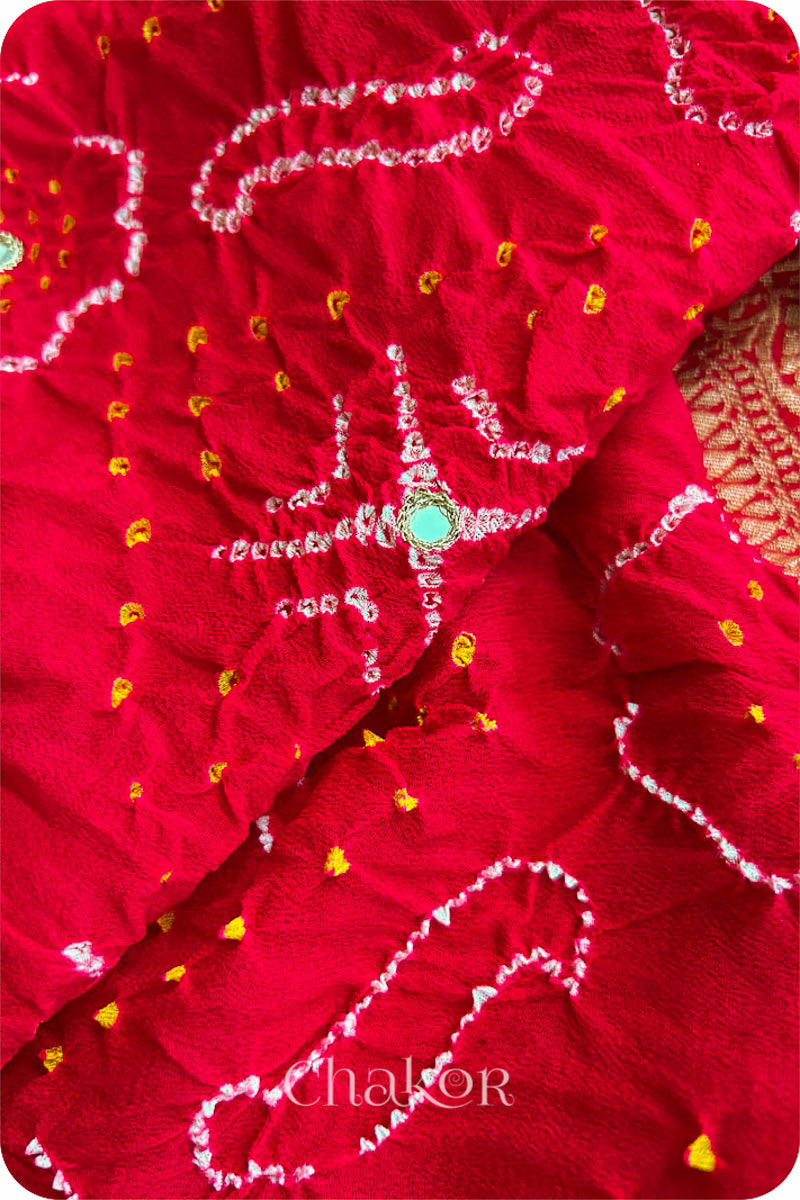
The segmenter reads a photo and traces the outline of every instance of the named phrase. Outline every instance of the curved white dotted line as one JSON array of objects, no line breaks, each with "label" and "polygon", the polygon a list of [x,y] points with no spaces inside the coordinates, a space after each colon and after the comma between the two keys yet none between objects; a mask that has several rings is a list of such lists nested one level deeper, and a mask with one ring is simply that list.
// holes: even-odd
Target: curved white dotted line
[{"label": "curved white dotted line", "polygon": [[6,76],[0,78],[0,83],[5,84],[16,83],[18,82],[25,86],[35,86],[39,81],[39,77],[37,73],[33,72],[23,75],[18,72],[14,72]]},{"label": "curved white dotted line", "polygon": [[793,880],[771,874],[753,862],[747,860],[743,854],[711,821],[702,809],[661,786],[653,776],[642,771],[631,759],[627,750],[627,735],[629,727],[640,711],[639,704],[627,703],[627,715],[616,718],[614,722],[617,750],[622,772],[648,792],[683,814],[697,826],[705,829],[706,836],[714,842],[717,853],[728,865],[738,870],[746,880],[755,884],[766,884],[777,894],[795,887]]},{"label": "curved white dotted line", "polygon": [[[33,1138],[26,1147],[25,1152],[26,1156],[34,1156],[34,1165],[46,1171],[52,1170],[53,1166],[49,1156],[44,1149],[38,1139]],[[62,1192],[67,1197],[72,1196],[74,1200],[80,1200],[80,1198],[65,1178],[61,1170],[57,1168],[50,1185],[54,1191]]]},{"label": "curved white dotted line", "polygon": [[[636,543],[623,548],[606,568],[600,586],[600,597],[605,593],[612,578],[625,564],[634,560],[652,548],[660,546],[668,535],[674,531],[686,517],[702,505],[708,503],[714,503],[715,497],[706,490],[695,484],[689,484],[684,491],[669,500],[667,511],[649,535],[648,540]],[[594,639],[602,646],[610,648],[616,656],[622,653],[620,647],[610,642],[603,636],[601,628],[602,616],[598,603],[598,613],[593,632]]]},{"label": "curved white dotted line", "polygon": [[[339,599],[334,593],[326,593],[318,599],[314,597],[303,597],[294,600],[288,597],[281,598],[275,605],[275,614],[285,619],[297,614],[308,619],[335,614],[339,606]],[[355,585],[344,594],[343,601],[344,605],[352,607],[358,611],[365,623],[373,624],[380,614],[377,604],[371,601],[366,588]],[[373,646],[363,652],[365,663],[362,679],[370,685],[377,685],[381,678],[381,671],[377,665],[378,647]]]},{"label": "curved white dotted line", "polygon": [[[525,460],[539,464],[545,464],[551,461],[552,447],[540,441],[531,444],[524,441],[510,442],[506,440],[504,427],[497,413],[497,407],[486,390],[477,388],[475,376],[464,376],[452,381],[451,388],[460,399],[460,403],[476,418],[478,434],[490,443],[489,454],[492,458]],[[560,462],[582,455],[586,449],[586,444],[575,447],[563,447],[556,452],[555,461]]]},{"label": "curved white dotted line", "polygon": [[[683,73],[692,43],[683,34],[676,21],[668,19],[666,12],[650,0],[639,0],[651,22],[661,29],[673,61],[667,70],[664,89],[671,103],[677,107],[685,109],[684,118],[697,123],[705,123],[708,119],[708,111],[696,101],[694,91],[683,83]],[[756,138],[765,138],[773,136],[773,125],[771,120],[747,121],[733,108],[722,113],[717,120],[718,127],[727,133],[738,132]]]},{"label": "curved white dotted line", "polygon": [[[114,157],[125,154],[127,166],[125,203],[114,214],[114,221],[128,231],[128,247],[123,266],[127,274],[135,277],[139,274],[142,255],[148,239],[138,214],[144,188],[145,164],[143,150],[129,149],[123,140],[104,135],[74,137],[73,143],[76,148],[102,148]],[[38,359],[28,356],[3,356],[0,360],[0,370],[17,373],[37,369],[40,362],[49,365],[59,356],[67,336],[73,331],[76,319],[93,307],[121,300],[125,285],[115,277],[108,285],[93,288],[82,297],[68,310],[64,310],[56,314],[56,329],[42,347]]]},{"label": "curved white dotted line", "polygon": [[[420,1073],[426,1088],[434,1087],[441,1073],[452,1063],[454,1050],[464,1030],[474,1021],[485,1003],[494,998],[502,987],[522,969],[533,965],[566,989],[571,997],[577,996],[586,971],[586,957],[590,949],[590,931],[595,922],[588,895],[578,880],[553,861],[528,861],[505,856],[484,868],[464,890],[433,910],[410,935],[405,945],[392,956],[383,972],[367,988],[362,997],[341,1021],[337,1021],[293,1073],[292,1087],[311,1071],[318,1072],[329,1049],[341,1037],[355,1037],[359,1017],[379,994],[387,991],[400,966],[429,935],[434,923],[450,928],[452,912],[463,906],[490,881],[500,878],[506,870],[527,869],[534,874],[546,873],[551,880],[574,892],[580,906],[580,928],[573,944],[574,953],[567,977],[561,977],[566,964],[539,945],[528,954],[516,953],[509,963],[498,968],[492,985],[484,984],[472,988],[472,1005],[450,1036],[451,1047],[438,1055],[433,1065]],[[282,1164],[260,1165],[251,1158],[244,1176],[224,1171],[215,1165],[210,1143],[209,1119],[213,1117],[217,1105],[241,1096],[256,1098],[261,1087],[260,1077],[251,1075],[237,1084],[223,1084],[215,1095],[202,1103],[189,1126],[189,1138],[194,1147],[193,1162],[217,1191],[231,1186],[238,1190],[261,1177],[280,1186],[312,1176],[317,1169],[311,1164],[304,1164],[289,1172]],[[372,1140],[361,1137],[359,1155],[374,1151],[429,1098],[424,1090],[416,1090],[411,1096],[406,1110],[396,1109],[391,1113],[389,1127],[376,1125]],[[286,1080],[272,1088],[264,1088],[261,1094],[263,1102],[274,1109],[286,1098]]]},{"label": "curved white dotted line", "polygon": [[[350,470],[347,457],[347,445],[349,424],[352,416],[350,412],[343,411],[344,400],[340,393],[331,398],[335,414],[334,425],[334,434],[337,447],[336,466],[332,471],[330,479],[350,479]],[[273,496],[267,499],[264,506],[267,512],[274,513],[285,505],[291,512],[298,508],[322,505],[329,495],[331,488],[330,480],[326,479],[309,488],[301,488],[286,500]]]},{"label": "curved white dotted line", "polygon": [[[214,156],[201,164],[198,180],[191,187],[192,206],[202,221],[210,223],[213,231],[235,233],[254,210],[253,191],[259,184],[277,184],[290,175],[320,166],[352,168],[367,160],[389,167],[440,163],[450,156],[484,152],[493,140],[493,129],[477,125],[431,145],[402,150],[385,146],[373,139],[360,146],[335,148],[328,146],[313,154],[303,150],[291,158],[279,156],[244,173],[238,178],[234,203],[228,207],[215,207],[205,197],[217,160],[224,157],[232,144],[239,144],[269,122],[290,115],[293,110],[292,98],[286,97],[277,104],[253,109],[245,121],[235,126],[229,135],[214,147]],[[355,102],[373,96],[392,106],[400,100],[435,99],[448,94],[471,91],[476,85],[476,79],[461,70],[451,75],[436,77],[426,83],[391,83],[378,79],[363,84],[353,83],[334,88],[307,87],[300,93],[299,108],[329,105],[343,110]],[[535,105],[543,86],[541,75],[552,75],[551,66],[534,62],[529,52],[510,51],[524,70],[523,90],[498,118],[498,133],[508,136],[515,121],[524,118]],[[475,46],[478,50],[496,54],[508,40],[485,32],[476,37]],[[453,57],[463,58],[466,51],[458,47],[453,50]]]}]

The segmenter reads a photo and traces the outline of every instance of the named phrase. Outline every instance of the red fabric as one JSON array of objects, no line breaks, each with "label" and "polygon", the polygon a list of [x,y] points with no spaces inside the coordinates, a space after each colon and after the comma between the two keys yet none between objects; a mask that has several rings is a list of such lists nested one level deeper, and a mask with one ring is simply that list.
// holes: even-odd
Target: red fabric
[{"label": "red fabric", "polygon": [[[707,810],[750,863],[790,879],[792,612],[785,584],[731,543],[712,505],[699,506],[657,549],[627,564],[601,593],[602,637],[626,648],[618,664],[592,636],[600,579],[619,550],[646,537],[689,482],[703,485],[697,448],[673,392],[642,401],[700,328],[686,310],[724,306],[796,242],[796,73],[789,30],[753,4],[505,4],[169,5],[155,15],[144,4],[52,4],[25,13],[3,45],[3,75],[38,73],[38,83],[4,82],[4,227],[25,242],[26,258],[5,290],[3,356],[35,359],[80,297],[118,277],[124,294],[77,317],[55,356],[4,376],[5,570],[4,1061],[28,1043],[7,1074],[6,1155],[26,1181],[47,1179],[23,1151],[34,1136],[80,1195],[206,1195],[186,1134],[195,1108],[220,1084],[255,1072],[269,1080],[340,1018],[427,910],[505,852],[562,862],[585,884],[602,923],[586,987],[576,999],[536,971],[475,1024],[471,1055],[517,1063],[515,1117],[484,1108],[486,1124],[426,1111],[400,1132],[368,1162],[352,1158],[364,1125],[357,1111],[324,1113],[319,1140],[330,1148],[304,1194],[690,1194],[719,1185],[684,1166],[681,1151],[703,1129],[713,1137],[729,1196],[773,1183],[791,1157],[791,1095],[782,1012],[763,1001],[765,977],[790,1001],[790,893],[736,874],[694,827],[619,773],[612,723],[629,700],[642,708],[626,734],[629,756]],[[575,904],[553,904],[545,877],[498,881],[498,910],[475,901],[474,924],[408,965],[407,992],[383,995],[384,1018],[363,1035],[380,1053],[439,1050],[471,989],[542,918],[555,955],[568,956]],[[494,132],[437,163],[308,167],[257,187],[240,230],[218,230],[191,206],[203,162],[215,161],[205,203],[230,205],[238,177],[261,163],[344,146],[425,147],[477,126]],[[395,528],[416,451],[396,413],[407,383],[420,436],[461,513],[461,536],[427,572]],[[422,658],[433,611],[442,625],[412,684],[429,717],[368,750],[339,749],[296,791],[305,769]],[[270,1130],[252,1108],[231,1124],[232,1173],[246,1167],[249,1146],[298,1162],[302,1128]],[[461,71],[476,81],[444,96],[304,95],[374,80],[420,83]],[[325,502],[267,512],[264,502],[330,478],[337,462],[335,394],[348,414],[347,479],[334,476]],[[508,441],[547,444],[548,463],[491,456],[483,390]],[[213,148],[254,110],[290,97],[292,106],[216,158]],[[670,37],[691,41],[679,104],[669,102]],[[464,612],[481,649],[466,673],[449,656]],[[280,798],[270,858],[248,827]],[[140,205],[124,215],[129,151],[144,180]],[[375,509],[362,536],[331,536],[363,504]],[[296,604],[335,595],[337,613],[305,618]],[[333,878],[323,867],[331,847],[343,844],[351,869]],[[151,924],[201,886],[167,935]],[[65,1062],[46,1074],[37,1054],[63,1041]],[[219,941],[219,928],[245,912],[245,939]],[[113,999],[121,1015],[108,1031],[90,1017]],[[404,814],[391,801],[403,783],[421,804]],[[263,547],[300,539],[303,554],[272,557]],[[519,533],[562,496],[545,531]],[[738,621],[744,644],[726,642],[718,622]],[[603,311],[585,311],[592,285],[605,291]],[[366,588],[370,619],[345,597]],[[120,140],[91,148],[73,141],[93,134]],[[132,602],[145,614],[121,625],[120,607]],[[178,986],[160,977],[183,962],[188,972]],[[763,603],[747,595],[750,576],[763,581]],[[144,517],[150,540],[125,544]],[[731,1049],[751,1030],[753,1058]],[[511,129],[501,114],[528,97]],[[346,291],[341,317],[326,298]],[[478,711],[499,728],[472,728]],[[743,716],[760,703],[768,722]]]},{"label": "red fabric", "polygon": [[[768,1191],[786,1174],[796,1154],[796,892],[777,895],[726,865],[702,829],[621,774],[612,725],[630,699],[642,705],[632,752],[665,784],[696,801],[751,859],[792,879],[796,814],[793,704],[795,600],[785,579],[729,540],[715,504],[696,510],[646,562],[627,564],[606,596],[605,621],[626,628],[618,658],[593,640],[599,580],[578,560],[610,537],[565,502],[544,529],[527,534],[425,656],[407,687],[425,717],[419,726],[399,696],[400,724],[370,718],[386,741],[342,750],[272,810],[274,846],[268,856],[255,835],[181,907],[168,934],[155,927],[104,981],[48,1024],[6,1074],[7,1159],[29,1188],[47,1178],[21,1152],[34,1133],[80,1196],[204,1196],[210,1186],[194,1165],[187,1129],[203,1101],[254,1072],[271,1089],[353,1005],[422,918],[503,855],[556,861],[586,885],[595,918],[583,984],[576,998],[533,967],[505,985],[465,1034],[452,1065],[476,1079],[484,1066],[506,1068],[514,1106],[422,1107],[376,1151],[359,1158],[358,1145],[393,1106],[349,1106],[344,1074],[327,1108],[324,1074],[297,1087],[300,1106],[271,1111],[260,1098],[223,1104],[208,1121],[214,1169],[243,1175],[248,1163],[316,1166],[317,1174],[297,1187],[307,1196],[750,1196]],[[335,1069],[351,1068],[362,1096],[370,1069],[390,1068],[403,1080],[405,1055],[413,1055],[413,1080],[443,1051],[477,984],[491,984],[499,964],[540,944],[568,960],[581,906],[557,880],[508,872],[435,929],[361,1018],[356,1036],[331,1048]],[[701,477],[682,400],[672,384],[626,416],[578,481],[590,488],[602,477],[610,517],[636,487],[641,522],[629,530],[636,540],[658,524],[667,499]],[[701,1131],[711,1138],[719,1164],[712,1175],[689,1168],[682,1153]],[[702,578],[688,614],[673,604],[666,622],[652,600],[680,576],[683,596]],[[733,649],[717,629],[720,611],[738,617],[747,641]],[[671,457],[654,478],[649,445],[669,428]],[[339,877],[325,877],[320,866],[337,843],[352,866]],[[473,662],[456,666],[450,648],[464,631],[476,638]],[[218,942],[218,928],[241,913],[247,929],[242,942]],[[47,1077],[36,1053],[63,1044],[64,1063]],[[743,712],[756,694],[768,718],[753,734]],[[119,1007],[118,1023],[104,1031],[91,1016],[113,1000]],[[419,800],[417,809],[401,813],[391,799],[399,786]],[[498,722],[489,733],[471,727],[476,710]],[[179,984],[161,978],[178,963],[187,967]],[[752,576],[764,587],[760,603],[744,587]],[[252,1194],[273,1195],[274,1185],[261,1180]]]}]

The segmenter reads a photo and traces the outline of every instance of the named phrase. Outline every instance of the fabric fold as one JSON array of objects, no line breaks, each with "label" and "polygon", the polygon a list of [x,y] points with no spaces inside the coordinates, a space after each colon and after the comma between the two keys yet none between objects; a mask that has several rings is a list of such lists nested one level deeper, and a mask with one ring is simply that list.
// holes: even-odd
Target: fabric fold
[{"label": "fabric fold", "polygon": [[[631,1060],[660,1003],[650,999],[616,1052],[607,1025],[665,938],[674,979],[692,974],[680,953],[685,889],[694,931],[709,892],[744,910],[748,939],[762,914],[774,948],[764,972],[788,971],[791,800],[764,810],[764,788],[789,795],[792,606],[786,582],[736,543],[705,483],[697,444],[675,388],[661,382],[709,315],[738,295],[798,240],[796,78],[790,30],[755,6],[738,4],[336,5],[176,5],[155,16],[141,4],[54,4],[26,12],[3,43],[5,230],[23,247],[4,306],[4,1061],[11,1057],[5,1150],[17,1174],[84,1195],[193,1195],[263,1179],[271,1155],[310,1195],[371,1194],[359,1143],[386,1141],[352,1114],[325,1114],[314,1146],[329,1137],[333,1157],[317,1163],[287,1105],[265,1125],[258,1097],[237,1093],[229,1157],[188,1138],[193,1115],[221,1084],[257,1075],[273,1090],[290,1059],[347,1017],[418,923],[422,961],[401,960],[415,1004],[380,995],[400,1046],[415,1041],[427,1070],[467,1011],[482,1030],[500,969],[526,954],[545,1037],[511,1050],[514,1002],[498,1001],[498,1047],[521,1057],[527,1134],[580,1101],[578,997],[584,913],[564,873],[597,901],[610,947],[582,1033],[606,1063]],[[651,1061],[640,1160],[612,1151],[590,1181],[596,1192],[690,1187],[664,1165],[663,1138],[688,1140],[713,1095],[725,1114],[713,1132],[746,1187],[771,1182],[778,1158],[753,1149],[765,1129],[736,1118],[712,1069],[704,1097],[685,1078],[700,1043],[689,1033],[667,1052],[682,1081],[674,1107],[659,1099],[671,1070]],[[390,1191],[402,1177],[432,1196],[475,1189],[474,1124],[436,1117],[430,1105],[374,1159]],[[335,745],[408,675],[422,718],[359,750]],[[697,961],[717,955],[743,1014],[757,1011],[738,949],[711,933]],[[471,879],[493,880],[475,888],[475,935],[428,916],[462,894]],[[490,1115],[479,1187],[502,1192],[500,1110]],[[436,1121],[458,1164],[415,1152],[413,1126]],[[587,1184],[578,1145],[559,1182],[541,1156],[539,1178],[561,1196]],[[448,981],[437,1023],[423,1029],[426,971]],[[611,1068],[587,1120],[606,1139],[601,1113],[623,1084]],[[774,1094],[791,1116],[788,1077],[775,1059]],[[542,951],[525,941],[532,913],[543,918]],[[496,885],[503,932],[483,902]],[[521,1167],[505,1194],[523,1194],[530,1177]],[[647,949],[623,934],[649,921]],[[626,1144],[619,1107],[607,1143]]]}]

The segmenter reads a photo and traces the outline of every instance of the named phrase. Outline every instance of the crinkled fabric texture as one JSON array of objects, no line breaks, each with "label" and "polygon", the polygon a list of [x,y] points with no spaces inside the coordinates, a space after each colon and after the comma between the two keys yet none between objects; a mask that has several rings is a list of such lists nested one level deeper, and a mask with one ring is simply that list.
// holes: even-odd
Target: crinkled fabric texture
[{"label": "crinkled fabric texture", "polygon": [[[692,424],[668,373],[710,312],[731,302],[797,242],[797,74],[790,31],[754,4],[203,4],[42,5],[16,22],[3,47],[5,223],[25,252],[3,286],[5,663],[3,967],[5,1159],[32,1190],[96,1196],[202,1196],[216,1190],[336,1195],[754,1195],[784,1176],[796,1152],[795,988],[795,607],[790,583],[733,538],[707,486]],[[288,1066],[321,1045],[356,1074],[412,1056],[419,1072],[452,1044],[455,1067],[505,1066],[516,1103],[443,1111],[427,1100],[404,1122],[383,1108],[265,1105]],[[413,545],[425,506],[449,526],[448,546]],[[369,747],[354,732],[376,702]]]},{"label": "crinkled fabric texture", "polygon": [[[81,1196],[204,1196],[215,1185],[266,1196],[276,1189],[253,1168],[280,1170],[290,1190],[309,1196],[753,1196],[767,1191],[787,1173],[797,1149],[795,791],[796,600],[791,582],[732,539],[710,495],[656,546],[649,539],[688,484],[704,492],[699,450],[677,388],[669,384],[628,414],[564,495],[544,528],[525,534],[395,692],[371,715],[366,746],[360,729],[272,809],[268,842],[260,830],[177,911],[168,931],[156,926],[91,993],[67,1006],[6,1069],[5,1154],[15,1173],[37,1191],[57,1168]],[[475,1080],[475,1103],[460,1108],[438,1092],[395,1129],[392,1103],[349,1105],[347,1068],[360,1095],[388,1069],[403,1083],[408,1055],[416,1083],[447,1049],[479,985],[496,988],[454,1048],[449,1093],[460,1097],[466,1075]],[[327,1063],[273,1108],[264,1101],[292,1066],[317,1052],[342,1073],[327,1107]],[[476,1103],[481,1068],[505,1068],[512,1105]],[[714,1173],[686,1165],[685,1150],[704,1133],[717,1156]],[[619,567],[601,594],[603,564],[644,539],[649,549]],[[53,1166],[37,1171],[23,1151],[35,1135]],[[651,446],[660,436],[670,451],[655,481]],[[48,1075],[39,1058],[56,1045],[64,1060]],[[378,1125],[391,1132],[374,1150],[358,1153]],[[331,848],[339,846],[346,869],[325,875]],[[744,640],[732,646],[719,621],[736,620]],[[109,1030],[92,1018],[113,1003],[119,1015]],[[616,654],[593,636],[597,621],[619,644]],[[524,955],[518,974],[499,984],[498,969]],[[241,917],[242,940],[219,939],[220,930]],[[385,973],[412,934],[414,951]],[[746,713],[757,700],[766,719],[758,725]],[[311,1164],[315,1174],[297,1184],[292,1173]],[[593,512],[585,497],[601,494],[603,509]],[[482,890],[464,893],[489,866]]]}]

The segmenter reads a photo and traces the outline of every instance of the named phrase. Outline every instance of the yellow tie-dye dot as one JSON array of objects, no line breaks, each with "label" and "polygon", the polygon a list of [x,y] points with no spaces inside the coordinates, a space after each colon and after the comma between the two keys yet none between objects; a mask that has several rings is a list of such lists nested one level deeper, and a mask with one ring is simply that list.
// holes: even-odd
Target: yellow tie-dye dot
[{"label": "yellow tie-dye dot", "polygon": [[739,625],[734,620],[726,620],[718,622],[718,626],[725,638],[734,646],[742,646],[744,639],[744,635]]},{"label": "yellow tie-dye dot", "polygon": [[371,747],[376,745],[385,741],[385,739],[367,729],[363,729],[363,739],[365,747]]},{"label": "yellow tie-dye dot", "polygon": [[395,807],[402,811],[410,811],[418,806],[419,800],[408,793],[406,789],[398,789],[394,794],[393,800]]},{"label": "yellow tie-dye dot", "polygon": [[294,757],[297,762],[301,757],[301,748],[299,744],[294,744]]},{"label": "yellow tie-dye dot", "polygon": [[608,228],[602,224],[593,224],[590,229],[590,238],[595,245],[599,245],[601,241],[605,238],[608,233]]},{"label": "yellow tie-dye dot", "polygon": [[174,922],[175,914],[173,910],[169,910],[157,919],[157,923],[163,932],[166,933],[170,930]]},{"label": "yellow tie-dye dot", "polygon": [[172,875],[172,871],[168,870],[161,876],[160,881],[161,884],[168,882]]},{"label": "yellow tie-dye dot", "polygon": [[113,681],[111,692],[111,707],[118,708],[129,695],[133,689],[133,684],[129,680],[119,677]]},{"label": "yellow tie-dye dot", "polygon": [[690,231],[690,246],[693,253],[707,244],[711,238],[712,232],[710,224],[706,220],[699,218],[695,218]]},{"label": "yellow tie-dye dot", "polygon": [[238,916],[225,925],[221,933],[222,938],[230,940],[237,940],[241,941],[244,937],[246,930],[244,920],[242,916]]},{"label": "yellow tie-dye dot", "polygon": [[603,411],[606,412],[621,402],[625,398],[626,392],[625,387],[621,386],[613,391],[605,403]]},{"label": "yellow tie-dye dot", "polygon": [[103,1028],[110,1029],[117,1022],[119,1015],[119,1009],[117,1003],[112,1001],[94,1014],[94,1018]]},{"label": "yellow tie-dye dot", "polygon": [[746,715],[752,718],[755,723],[763,723],[765,719],[764,711],[762,706],[757,704],[751,704],[746,711]]},{"label": "yellow tie-dye dot", "polygon": [[59,180],[54,178],[49,180],[48,187],[49,192],[54,195],[60,193],[62,189]]},{"label": "yellow tie-dye dot", "polygon": [[186,973],[186,966],[182,964],[168,970],[163,977],[165,982],[179,982]]},{"label": "yellow tie-dye dot", "polygon": [[469,666],[473,660],[476,646],[476,640],[475,635],[465,632],[461,632],[455,639],[451,648],[451,657],[456,666],[463,667]]},{"label": "yellow tie-dye dot", "polygon": [[39,219],[39,214],[35,210],[29,209],[27,216],[28,223],[32,225],[38,223]]},{"label": "yellow tie-dye dot", "polygon": [[351,298],[349,293],[344,290],[334,290],[329,293],[326,301],[328,309],[333,320],[338,320],[342,318],[345,304],[349,303]]},{"label": "yellow tie-dye dot", "polygon": [[206,481],[211,481],[212,479],[220,476],[222,463],[220,457],[215,453],[210,450],[204,450],[201,454],[201,472]]},{"label": "yellow tie-dye dot", "polygon": [[536,320],[541,314],[542,309],[534,309],[529,312],[527,319],[527,324],[529,329],[533,329],[534,324]]},{"label": "yellow tie-dye dot", "polygon": [[124,419],[130,410],[129,406],[120,401],[111,401],[108,407],[107,414],[107,418],[109,422],[115,419]]},{"label": "yellow tie-dye dot", "polygon": [[218,686],[220,693],[224,696],[228,695],[231,691],[240,681],[240,677],[237,670],[226,670],[221,672],[218,678]]},{"label": "yellow tie-dye dot", "polygon": [[325,872],[334,876],[338,876],[348,871],[351,865],[345,857],[342,849],[338,846],[334,846],[329,852],[325,860],[324,867]]},{"label": "yellow tie-dye dot", "polygon": [[131,801],[134,802],[143,795],[143,785],[138,781],[131,782],[129,794]]},{"label": "yellow tie-dye dot", "polygon": [[606,299],[606,291],[598,284],[592,284],[588,289],[583,308],[584,313],[589,314],[596,314],[602,311],[605,305]]},{"label": "yellow tie-dye dot", "polygon": [[124,366],[131,366],[133,363],[133,356],[127,352],[118,352],[113,355],[112,362],[113,369],[117,372]]},{"label": "yellow tie-dye dot", "polygon": [[208,334],[206,329],[201,326],[191,326],[187,333],[187,344],[189,349],[192,353],[196,353],[198,346],[204,344],[208,344]]},{"label": "yellow tie-dye dot", "polygon": [[136,602],[128,602],[122,605],[119,615],[120,625],[125,626],[136,620],[144,619],[144,610],[142,605]]},{"label": "yellow tie-dye dot", "polygon": [[204,408],[213,403],[212,397],[194,395],[189,398],[188,405],[190,410],[195,417],[198,417]]},{"label": "yellow tie-dye dot", "polygon": [[497,722],[489,717],[484,713],[478,712],[473,719],[472,728],[477,731],[491,732],[497,729]]},{"label": "yellow tie-dye dot", "polygon": [[71,252],[67,249],[61,249],[58,254],[58,260],[60,268],[66,268],[69,264],[71,257]]},{"label": "yellow tie-dye dot", "polygon": [[61,229],[63,235],[66,235],[74,229],[76,225],[76,219],[72,214],[67,214],[63,217]]},{"label": "yellow tie-dye dot", "polygon": [[162,32],[159,19],[156,15],[145,19],[143,26],[143,35],[148,44],[156,37],[160,36]]},{"label": "yellow tie-dye dot", "polygon": [[51,277],[47,275],[40,276],[39,285],[40,289],[44,291],[49,290],[52,283]]},{"label": "yellow tie-dye dot", "polygon": [[420,291],[424,294],[429,295],[433,294],[443,277],[438,271],[430,270],[423,273],[420,277],[418,282]]},{"label": "yellow tie-dye dot", "polygon": [[504,267],[508,266],[516,249],[516,244],[510,241],[503,241],[498,246],[496,254],[496,260],[499,266]]},{"label": "yellow tie-dye dot", "polygon": [[690,1167],[705,1172],[714,1172],[716,1165],[716,1158],[710,1140],[706,1134],[700,1134],[687,1148],[685,1154],[685,1160]]},{"label": "yellow tie-dye dot", "polygon": [[268,321],[266,317],[262,315],[255,315],[250,317],[249,322],[250,330],[254,338],[258,340],[265,340],[268,336],[269,329],[268,325]]},{"label": "yellow tie-dye dot", "polygon": [[41,249],[41,244],[38,242],[33,242],[30,248],[28,256],[30,261],[35,264],[38,261]]},{"label": "yellow tie-dye dot", "polygon": [[109,461],[108,468],[110,473],[116,476],[120,475],[124,476],[129,472],[131,464],[128,458],[124,457],[114,457]]},{"label": "yellow tie-dye dot", "polygon": [[59,1065],[63,1062],[64,1056],[63,1048],[60,1044],[45,1049],[40,1056],[44,1066],[48,1072],[52,1072]]},{"label": "yellow tie-dye dot", "polygon": [[758,601],[762,601],[764,594],[763,589],[757,581],[753,580],[748,582],[747,587],[750,597]]},{"label": "yellow tie-dye dot", "polygon": [[131,523],[126,532],[126,539],[127,545],[131,548],[138,543],[148,543],[151,539],[152,533],[150,521],[146,518],[141,518]]},{"label": "yellow tie-dye dot", "polygon": [[688,308],[684,314],[684,320],[689,321],[694,319],[704,311],[704,303],[698,302]]},{"label": "yellow tie-dye dot", "polygon": [[6,181],[14,184],[19,176],[19,171],[15,168],[9,167],[5,169],[4,174]]},{"label": "yellow tie-dye dot", "polygon": [[224,771],[228,766],[227,762],[220,762],[211,765],[208,769],[208,774],[210,782],[215,783],[219,782]]},{"label": "yellow tie-dye dot", "polygon": [[796,769],[800,769],[800,751],[793,754],[792,762]]},{"label": "yellow tie-dye dot", "polygon": [[291,385],[289,375],[282,371],[278,371],[275,376],[275,384],[278,391],[283,391],[288,389]]},{"label": "yellow tie-dye dot", "polygon": [[102,34],[97,37],[96,42],[102,58],[105,59],[109,54],[111,47],[111,43],[109,37],[106,35]]}]

